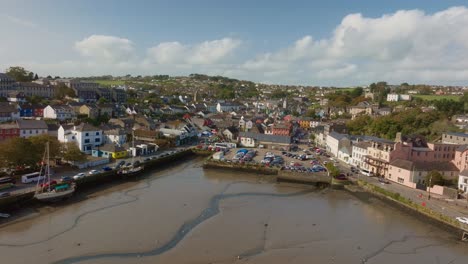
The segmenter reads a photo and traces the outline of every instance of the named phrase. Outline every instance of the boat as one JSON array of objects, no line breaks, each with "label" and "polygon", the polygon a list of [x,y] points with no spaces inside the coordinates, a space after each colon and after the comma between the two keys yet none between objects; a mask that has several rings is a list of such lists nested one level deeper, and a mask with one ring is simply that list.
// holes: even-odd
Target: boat
[{"label": "boat", "polygon": [[45,176],[41,184],[39,180],[36,186],[36,191],[34,197],[36,199],[43,202],[52,202],[59,201],[72,196],[75,191],[75,183],[62,183],[53,185],[50,178],[50,173],[49,150],[49,143],[47,142],[41,169],[39,173],[44,173]]},{"label": "boat", "polygon": [[135,151],[134,142],[134,133],[132,130],[132,159],[130,165],[121,167],[118,171],[117,174],[121,175],[125,177],[129,176],[133,176],[137,175],[142,172],[143,172],[144,168],[144,167],[139,161],[135,161],[134,158],[135,156],[133,152]]}]

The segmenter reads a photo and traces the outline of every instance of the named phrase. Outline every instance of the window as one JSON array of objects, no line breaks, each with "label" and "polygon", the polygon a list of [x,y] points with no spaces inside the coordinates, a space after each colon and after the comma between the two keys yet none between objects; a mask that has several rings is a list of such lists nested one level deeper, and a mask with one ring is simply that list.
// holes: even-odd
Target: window
[{"label": "window", "polygon": [[399,177],[398,178],[398,183],[404,184],[402,183],[404,183],[404,179]]},{"label": "window", "polygon": [[36,132],[37,135],[39,133],[37,129]]},{"label": "window", "polygon": [[96,132],[96,135],[99,135],[100,132]]},{"label": "window", "polygon": [[85,136],[89,136],[89,133],[85,133]]},{"label": "window", "polygon": [[73,141],[75,138],[75,136],[72,136]]},{"label": "window", "polygon": [[89,139],[85,139],[84,142],[85,143],[90,143],[90,140]]},{"label": "window", "polygon": [[96,138],[95,141],[96,142],[100,142],[100,138]]}]

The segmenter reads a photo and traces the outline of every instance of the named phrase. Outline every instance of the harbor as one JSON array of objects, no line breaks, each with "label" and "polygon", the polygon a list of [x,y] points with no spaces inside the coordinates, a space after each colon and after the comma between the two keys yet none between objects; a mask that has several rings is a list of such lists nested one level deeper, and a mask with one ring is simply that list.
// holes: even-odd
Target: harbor
[{"label": "harbor", "polygon": [[405,261],[431,261],[436,257],[443,263],[464,263],[468,258],[466,244],[454,238],[452,233],[410,215],[370,195],[358,198],[350,193],[339,190],[317,188],[313,186],[284,183],[276,183],[270,176],[202,168],[204,158],[194,158],[152,171],[146,171],[139,180],[123,182],[103,188],[82,190],[77,196],[86,195],[81,199],[62,206],[44,206],[32,211],[25,208],[24,218],[0,225],[0,253],[3,261],[10,263],[143,263],[237,263],[241,262],[262,263],[284,263],[291,259],[298,263],[309,261],[321,263],[395,263],[405,254]]}]

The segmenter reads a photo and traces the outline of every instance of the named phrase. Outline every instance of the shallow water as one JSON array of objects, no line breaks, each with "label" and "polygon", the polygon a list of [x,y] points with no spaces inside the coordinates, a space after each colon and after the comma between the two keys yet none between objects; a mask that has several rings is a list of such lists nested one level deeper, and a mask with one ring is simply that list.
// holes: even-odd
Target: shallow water
[{"label": "shallow water", "polygon": [[204,170],[200,167],[200,160],[194,160],[153,174],[138,182],[130,182],[88,195],[87,199],[64,207],[44,208],[32,217],[0,226],[0,249],[1,263],[344,263],[468,263],[468,244],[457,241],[458,237],[408,215],[377,200],[362,201],[343,191],[320,190],[294,185],[275,184],[268,176],[259,177],[230,171]]}]

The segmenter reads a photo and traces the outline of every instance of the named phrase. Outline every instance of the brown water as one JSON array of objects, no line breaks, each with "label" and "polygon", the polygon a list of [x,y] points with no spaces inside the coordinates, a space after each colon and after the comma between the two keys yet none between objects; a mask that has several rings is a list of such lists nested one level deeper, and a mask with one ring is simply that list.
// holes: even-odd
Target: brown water
[{"label": "brown water", "polygon": [[154,174],[138,182],[130,182],[90,195],[84,200],[65,207],[46,208],[19,221],[0,226],[0,263],[173,263],[381,263],[468,263],[468,244],[460,242],[453,235],[405,214],[377,200],[362,201],[343,191],[326,190],[322,191],[298,186],[274,184],[268,177],[259,178],[254,175],[201,169],[199,159]]}]

